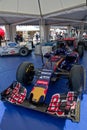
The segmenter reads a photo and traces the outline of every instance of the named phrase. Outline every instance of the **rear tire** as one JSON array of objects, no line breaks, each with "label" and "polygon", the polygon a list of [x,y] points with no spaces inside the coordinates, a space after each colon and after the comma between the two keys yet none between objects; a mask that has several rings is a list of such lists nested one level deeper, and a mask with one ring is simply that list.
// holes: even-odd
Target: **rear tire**
[{"label": "rear tire", "polygon": [[20,48],[19,52],[20,56],[27,56],[29,53],[29,51],[27,47],[24,47]]},{"label": "rear tire", "polygon": [[82,92],[84,89],[84,68],[80,65],[74,65],[71,70],[70,73],[70,78],[69,76],[70,80],[70,88],[73,92],[74,91],[78,93],[82,93]]},{"label": "rear tire", "polygon": [[31,83],[34,77],[34,65],[31,63],[27,62],[23,62],[23,63],[19,65],[16,73],[16,77],[17,81],[25,85],[27,85]]}]

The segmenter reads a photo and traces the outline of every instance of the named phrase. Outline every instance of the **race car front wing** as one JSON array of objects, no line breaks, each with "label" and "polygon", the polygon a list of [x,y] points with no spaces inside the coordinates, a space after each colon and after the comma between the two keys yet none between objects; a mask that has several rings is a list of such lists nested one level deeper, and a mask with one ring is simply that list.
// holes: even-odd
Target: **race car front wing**
[{"label": "race car front wing", "polygon": [[80,120],[80,98],[78,94],[76,92],[70,91],[67,93],[61,94],[57,93],[52,96],[50,102],[51,103],[45,104],[47,103],[41,104],[33,104],[30,102],[29,101],[27,97],[27,89],[24,87],[18,82],[13,82],[7,89],[2,92],[1,93],[1,99],[2,101],[6,101],[16,105],[19,105],[23,107],[36,110],[41,112],[48,113],[48,114],[56,116],[70,119],[74,122],[79,122]]}]

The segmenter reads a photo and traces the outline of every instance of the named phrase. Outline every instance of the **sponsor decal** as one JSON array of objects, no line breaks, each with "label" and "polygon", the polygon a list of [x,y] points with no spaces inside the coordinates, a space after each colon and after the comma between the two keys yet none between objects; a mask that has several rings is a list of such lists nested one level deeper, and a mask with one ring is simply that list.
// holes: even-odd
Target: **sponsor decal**
[{"label": "sponsor decal", "polygon": [[10,53],[11,54],[15,54],[15,50],[11,50]]},{"label": "sponsor decal", "polygon": [[40,79],[48,79],[49,81],[50,77],[49,76],[45,76],[44,75],[40,76]]},{"label": "sponsor decal", "polygon": [[51,75],[53,73],[49,72],[41,72],[41,74],[47,75]]},{"label": "sponsor decal", "polygon": [[48,85],[49,82],[47,81],[41,80],[36,80],[38,81],[35,83],[40,84]]},{"label": "sponsor decal", "polygon": [[[54,94],[51,99],[51,101],[47,110],[48,113],[59,116],[64,116],[65,114],[65,110],[70,111],[70,109],[73,110],[76,108],[76,101],[74,99],[74,95],[75,97],[74,92],[70,92],[72,91],[68,92],[68,94],[64,96],[66,97],[63,99],[61,99],[62,95],[58,94]],[[62,105],[65,104],[65,106],[62,110],[61,108],[62,108],[61,104]]]},{"label": "sponsor decal", "polygon": [[58,116],[63,116],[64,114],[65,113],[60,110],[60,94],[55,94],[54,96],[53,94],[51,101],[47,110],[48,113],[52,114],[56,114]]}]

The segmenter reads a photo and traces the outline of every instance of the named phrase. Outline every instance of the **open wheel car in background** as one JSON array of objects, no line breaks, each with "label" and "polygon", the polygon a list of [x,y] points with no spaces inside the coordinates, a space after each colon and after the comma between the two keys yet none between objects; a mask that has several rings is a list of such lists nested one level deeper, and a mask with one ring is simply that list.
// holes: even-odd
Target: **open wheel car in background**
[{"label": "open wheel car in background", "polygon": [[0,46],[0,56],[14,55],[26,56],[30,53],[32,52],[32,46],[31,42],[23,42],[19,43],[13,42],[8,42],[6,43],[2,46]]},{"label": "open wheel car in background", "polygon": [[74,51],[78,52],[80,57],[82,57],[84,54],[84,44],[80,41],[75,38],[71,37],[73,38],[65,38],[62,40],[66,42],[67,45],[68,43],[68,46],[72,46]]},{"label": "open wheel car in background", "polygon": [[71,50],[77,52],[81,58],[82,56],[83,58],[84,52],[84,46],[83,42],[79,41],[75,38],[63,38],[65,39],[58,40],[56,41],[56,45],[54,46],[54,50],[59,48],[63,45],[61,44],[64,44],[64,46],[69,46],[67,47],[71,48]]}]

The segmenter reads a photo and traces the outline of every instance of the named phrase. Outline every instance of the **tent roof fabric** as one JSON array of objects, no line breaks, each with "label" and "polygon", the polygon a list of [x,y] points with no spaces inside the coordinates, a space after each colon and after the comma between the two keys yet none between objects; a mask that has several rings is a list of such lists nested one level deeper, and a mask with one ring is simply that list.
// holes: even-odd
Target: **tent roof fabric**
[{"label": "tent roof fabric", "polygon": [[14,0],[0,0],[0,24],[16,24],[14,25],[23,24],[39,24],[39,20],[40,20],[42,14],[43,19],[47,20],[46,21],[46,24],[59,24],[64,22],[64,18],[65,20],[65,24],[71,23],[75,23],[75,19],[77,24],[77,20],[78,22],[85,21],[86,17],[87,8],[86,4],[87,6],[86,0],[73,0],[75,1],[69,0]]}]

